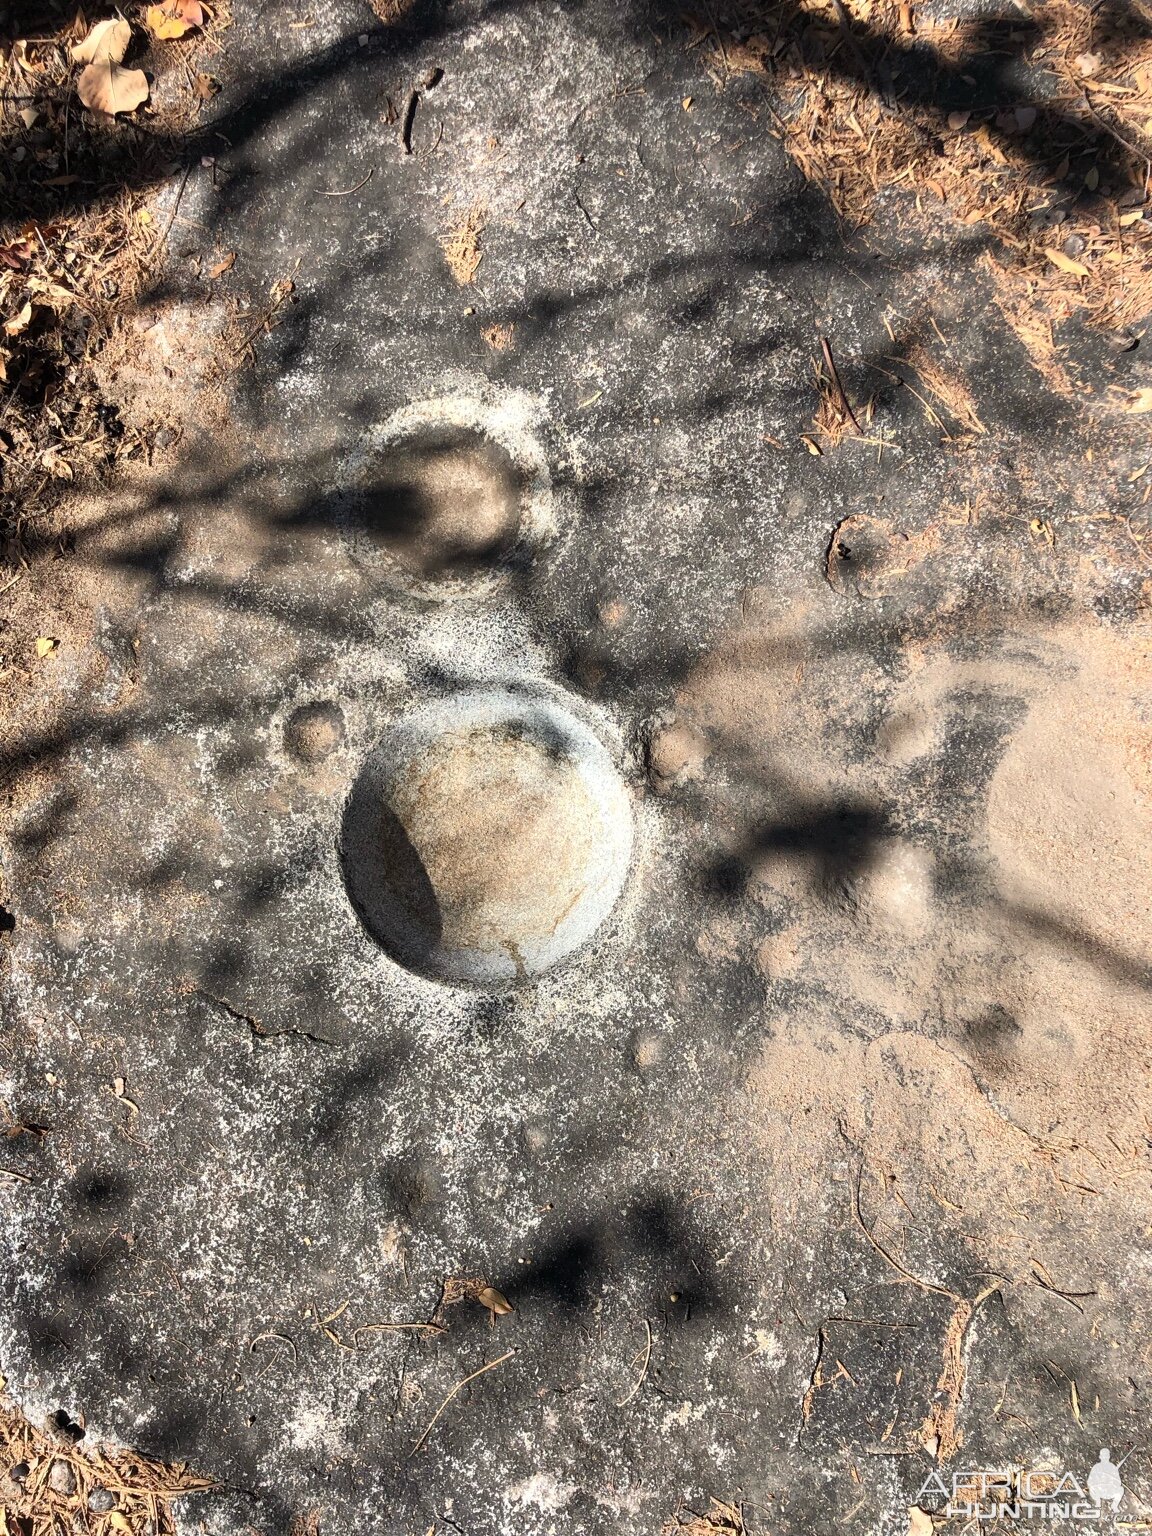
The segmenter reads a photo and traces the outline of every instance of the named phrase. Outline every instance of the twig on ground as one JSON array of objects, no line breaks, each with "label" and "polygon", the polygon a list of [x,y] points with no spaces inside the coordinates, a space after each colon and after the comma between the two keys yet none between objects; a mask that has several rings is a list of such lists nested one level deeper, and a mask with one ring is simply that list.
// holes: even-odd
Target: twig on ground
[{"label": "twig on ground", "polygon": [[409,94],[400,121],[400,127],[399,138],[403,154],[409,157],[412,153],[412,134],[417,106],[420,98],[419,92],[414,89]]},{"label": "twig on ground", "polygon": [[343,197],[351,195],[362,188],[371,178],[374,173],[374,166],[366,173],[362,179],[352,186],[344,190],[330,191],[322,191],[321,195],[328,197]]},{"label": "twig on ground", "polygon": [[652,1334],[650,1325],[647,1319],[642,1319],[646,1333],[646,1342],[642,1367],[638,1379],[626,1397],[618,1402],[616,1406],[621,1408],[634,1398],[642,1386],[647,1374],[651,1357],[652,1347]]},{"label": "twig on ground", "polygon": [[361,1332],[394,1331],[414,1331],[427,1333],[435,1335],[442,1335],[448,1331],[444,1325],[431,1322],[400,1322],[398,1323],[377,1323],[361,1325],[354,1329],[351,1336],[354,1341]]},{"label": "twig on ground", "polygon": [[839,405],[857,436],[863,436],[862,430],[846,394],[835,363],[829,342],[826,337],[820,336],[820,342],[823,358],[830,375],[830,379],[836,393]]},{"label": "twig on ground", "polygon": [[962,1299],[947,1288],[925,1280],[907,1269],[879,1242],[868,1228],[863,1218],[861,1206],[861,1176],[858,1172],[854,1191],[853,1204],[853,1213],[856,1221],[867,1240],[879,1255],[901,1275],[903,1279],[922,1288],[948,1297],[955,1302]]},{"label": "twig on ground", "polygon": [[439,1419],[451,1402],[462,1389],[480,1376],[502,1364],[516,1353],[516,1349],[510,1349],[505,1354],[486,1364],[465,1378],[451,1389],[434,1416],[409,1453],[409,1459],[417,1453],[425,1443]]}]

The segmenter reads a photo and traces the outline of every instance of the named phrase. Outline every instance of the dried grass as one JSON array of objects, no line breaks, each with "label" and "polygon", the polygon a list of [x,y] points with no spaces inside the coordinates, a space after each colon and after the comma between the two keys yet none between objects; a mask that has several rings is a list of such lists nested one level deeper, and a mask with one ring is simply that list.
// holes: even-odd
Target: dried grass
[{"label": "dried grass", "polygon": [[901,360],[918,378],[934,401],[970,436],[982,435],[987,430],[977,414],[975,402],[966,383],[960,375],[938,363],[921,343],[914,343]]},{"label": "dried grass", "polygon": [[76,68],[69,51],[95,18],[77,9],[66,24],[0,47],[0,554],[20,559],[23,530],[51,506],[58,491],[70,482],[96,484],[106,480],[123,459],[148,454],[149,443],[124,425],[102,394],[94,363],[115,327],[159,274],[166,229],[149,205],[154,190],[177,173],[195,132],[196,118],[215,85],[204,67],[227,20],[227,7],[216,4],[208,32],[175,42],[147,44],[141,28],[136,29],[132,62],[142,57],[156,77],[173,71],[182,85],[177,106],[163,113],[145,110],[139,123],[85,112],[75,94]]},{"label": "dried grass", "polygon": [[486,223],[486,211],[482,205],[476,203],[468,211],[462,222],[451,229],[441,242],[446,261],[453,278],[461,287],[473,284],[483,257],[481,239]]},{"label": "dried grass", "polygon": [[662,1527],[661,1536],[745,1536],[746,1529],[741,1506],[711,1498],[708,1512],[701,1514],[684,1507]]},{"label": "dried grass", "polygon": [[[64,1433],[53,1435],[34,1428],[12,1405],[0,1405],[0,1536],[147,1536],[173,1536],[175,1528],[170,1501],[179,1496],[215,1486],[180,1464],[169,1466],[128,1450],[106,1453],[98,1449],[83,1450]],[[111,1502],[111,1508],[101,1509],[98,1505]]]},{"label": "dried grass", "polygon": [[[1152,6],[1136,0],[1123,12],[1061,0],[1022,0],[1014,22],[933,20],[912,0],[735,0],[720,31],[709,16],[693,18],[693,39],[718,85],[743,72],[772,77],[776,89],[775,129],[808,180],[823,188],[845,224],[854,229],[873,220],[883,195],[906,190],[926,219],[946,219],[997,245],[1003,275],[1028,307],[1042,307],[1055,323],[1077,310],[1113,330],[1135,326],[1152,313],[1152,218],[1146,214],[1152,175]],[[992,56],[1016,56],[1034,83],[1029,99],[980,110],[947,110],[950,102],[977,100],[974,70]],[[1009,300],[1017,325],[1054,369],[1053,347]]]}]

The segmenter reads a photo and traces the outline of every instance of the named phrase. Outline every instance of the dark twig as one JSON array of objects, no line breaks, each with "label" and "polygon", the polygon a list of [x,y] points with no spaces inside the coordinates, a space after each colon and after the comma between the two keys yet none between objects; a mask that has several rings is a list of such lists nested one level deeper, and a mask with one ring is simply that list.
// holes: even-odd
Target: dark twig
[{"label": "dark twig", "polygon": [[419,92],[414,89],[409,93],[401,118],[399,138],[403,152],[406,156],[412,155],[412,133],[416,111],[420,98]]},{"label": "dark twig", "polygon": [[857,436],[863,436],[862,430],[850,404],[839,375],[828,340],[822,336],[820,342],[824,363],[828,370],[831,382],[836,393],[839,407],[847,418]]}]

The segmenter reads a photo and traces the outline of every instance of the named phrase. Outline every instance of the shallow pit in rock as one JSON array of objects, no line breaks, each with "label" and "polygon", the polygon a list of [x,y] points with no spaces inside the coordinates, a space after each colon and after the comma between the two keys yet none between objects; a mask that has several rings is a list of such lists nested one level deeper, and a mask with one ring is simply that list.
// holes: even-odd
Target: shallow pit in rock
[{"label": "shallow pit in rock", "polygon": [[393,726],[371,754],[353,789],[344,816],[342,852],[348,892],[367,930],[394,958],[414,972],[459,985],[504,988],[526,981],[550,969],[585,944],[609,915],[625,883],[633,846],[630,795],[608,751],[589,726],[549,697],[494,691],[464,693],[422,707]]}]

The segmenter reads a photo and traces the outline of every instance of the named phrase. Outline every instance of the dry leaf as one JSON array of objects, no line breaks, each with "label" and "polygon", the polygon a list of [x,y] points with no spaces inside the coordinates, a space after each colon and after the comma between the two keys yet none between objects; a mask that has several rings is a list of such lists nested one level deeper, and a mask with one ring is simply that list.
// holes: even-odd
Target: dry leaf
[{"label": "dry leaf", "polygon": [[1034,539],[1041,540],[1050,547],[1054,547],[1055,537],[1051,524],[1046,520],[1038,518],[1032,518],[1029,524],[1030,532]]},{"label": "dry leaf", "polygon": [[1102,62],[1101,55],[1094,53],[1083,53],[1074,60],[1075,67],[1081,76],[1090,77],[1098,71]]},{"label": "dry leaf", "polygon": [[508,1315],[515,1310],[511,1303],[497,1290],[490,1286],[486,1286],[477,1293],[477,1299],[495,1316]]},{"label": "dry leaf", "polygon": [[28,107],[20,110],[18,114],[26,129],[32,129],[40,119],[41,114],[36,108]]},{"label": "dry leaf", "polygon": [[931,1514],[918,1506],[911,1506],[908,1510],[908,1536],[932,1536],[934,1524]]},{"label": "dry leaf", "polygon": [[58,638],[42,636],[37,638],[35,642],[35,647],[36,655],[41,658],[45,657],[57,648],[59,644]]},{"label": "dry leaf", "polygon": [[221,90],[220,84],[209,74],[201,72],[196,74],[194,82],[194,92],[200,100],[209,100]]},{"label": "dry leaf", "polygon": [[111,18],[96,23],[82,42],[74,46],[71,51],[73,60],[78,63],[88,64],[103,63],[120,64],[131,41],[131,27],[127,21],[117,18]]},{"label": "dry leaf", "polygon": [[33,248],[27,240],[20,240],[5,246],[0,246],[0,264],[17,271],[30,261],[33,254]]},{"label": "dry leaf", "polygon": [[1119,223],[1120,227],[1125,228],[1130,227],[1143,219],[1143,210],[1138,210],[1122,215],[1119,219]]},{"label": "dry leaf", "polygon": [[236,251],[227,254],[210,269],[208,274],[209,280],[215,280],[231,269],[236,261]]},{"label": "dry leaf", "polygon": [[199,0],[165,0],[164,4],[154,4],[148,7],[146,14],[146,25],[155,38],[162,40],[178,39],[186,34],[189,30],[203,26],[204,16]]},{"label": "dry leaf", "polygon": [[1097,166],[1092,166],[1084,176],[1084,186],[1090,191],[1096,190],[1099,185],[1100,176]]},{"label": "dry leaf", "polygon": [[142,70],[125,68],[118,63],[102,62],[88,65],[82,72],[77,83],[77,92],[84,106],[91,110],[111,115],[133,111],[148,99],[149,91],[147,79]]},{"label": "dry leaf", "polygon": [[16,40],[12,46],[10,56],[14,64],[26,72],[32,74],[35,70],[35,66],[29,58],[27,53],[28,45],[27,40]]},{"label": "dry leaf", "polygon": [[1135,414],[1143,414],[1152,412],[1152,388],[1144,387],[1134,392],[1124,409],[1128,412]]},{"label": "dry leaf", "polygon": [[41,456],[41,463],[55,478],[69,481],[73,480],[73,472],[70,466],[57,450],[49,449]]},{"label": "dry leaf", "polygon": [[27,301],[17,315],[12,319],[6,322],[4,326],[5,333],[9,336],[19,335],[30,323],[32,315],[32,305]]},{"label": "dry leaf", "polygon": [[1081,263],[1067,256],[1061,251],[1051,248],[1045,248],[1044,253],[1050,262],[1060,270],[1070,275],[1087,277],[1091,276],[1090,270]]}]

